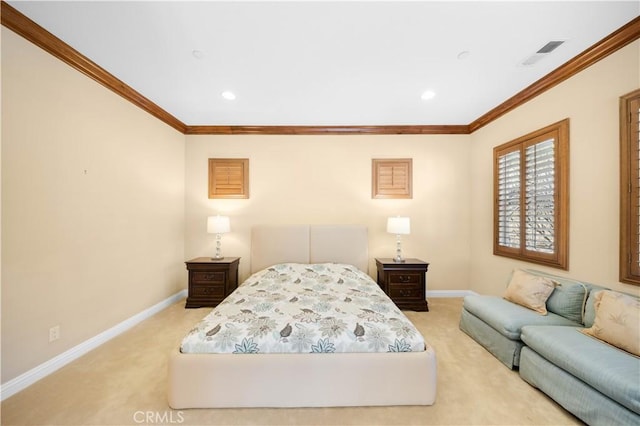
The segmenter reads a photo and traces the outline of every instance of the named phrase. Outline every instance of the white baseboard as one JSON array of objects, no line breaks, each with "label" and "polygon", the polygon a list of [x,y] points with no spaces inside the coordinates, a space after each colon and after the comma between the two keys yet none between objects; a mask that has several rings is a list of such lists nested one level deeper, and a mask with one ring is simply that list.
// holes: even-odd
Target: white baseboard
[{"label": "white baseboard", "polygon": [[0,390],[0,401],[4,400],[57,370],[129,329],[146,319],[177,302],[187,296],[187,290],[185,289],[164,300],[97,335],[85,341],[49,360],[11,380],[1,385]]},{"label": "white baseboard", "polygon": [[476,295],[479,293],[469,290],[427,290],[426,295],[427,299],[430,298],[462,298],[468,295]]}]

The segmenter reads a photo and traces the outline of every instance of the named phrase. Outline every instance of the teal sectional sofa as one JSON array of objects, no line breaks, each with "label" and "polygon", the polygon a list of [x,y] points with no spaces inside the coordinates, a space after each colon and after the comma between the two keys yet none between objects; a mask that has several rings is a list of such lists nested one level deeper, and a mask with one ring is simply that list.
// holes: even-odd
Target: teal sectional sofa
[{"label": "teal sectional sofa", "polygon": [[590,284],[530,270],[526,272],[551,278],[558,283],[546,304],[548,315],[542,315],[496,296],[471,295],[465,297],[460,322],[460,328],[495,356],[509,368],[518,369],[522,379],[545,393],[574,415],[590,425],[640,425],[640,358],[580,332],[582,328],[592,327],[595,317],[593,295],[604,288]]}]

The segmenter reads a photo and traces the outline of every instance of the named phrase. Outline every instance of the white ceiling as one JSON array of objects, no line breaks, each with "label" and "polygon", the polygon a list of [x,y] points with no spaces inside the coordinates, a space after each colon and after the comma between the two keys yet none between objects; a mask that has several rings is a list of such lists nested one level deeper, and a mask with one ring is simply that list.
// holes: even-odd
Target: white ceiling
[{"label": "white ceiling", "polygon": [[[467,125],[639,15],[640,1],[629,1],[540,1],[536,2],[440,1],[381,2],[377,1],[280,1],[276,2],[214,1],[186,2],[8,1],[8,3],[187,125]],[[551,40],[567,40],[564,44],[532,66],[521,66],[522,62]],[[435,91],[435,97],[427,102],[420,97],[425,90]],[[231,102],[220,95],[229,89],[237,98]],[[466,59],[458,59],[459,53],[468,52]]]}]

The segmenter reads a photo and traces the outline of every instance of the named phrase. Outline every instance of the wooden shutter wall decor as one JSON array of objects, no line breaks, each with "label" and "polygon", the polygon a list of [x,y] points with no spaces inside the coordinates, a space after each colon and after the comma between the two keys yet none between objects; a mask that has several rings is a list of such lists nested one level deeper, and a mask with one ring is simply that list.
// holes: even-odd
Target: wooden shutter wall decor
[{"label": "wooden shutter wall decor", "polygon": [[395,199],[412,198],[412,159],[372,159],[372,198],[378,199],[382,198],[391,199]]},{"label": "wooden shutter wall decor", "polygon": [[211,199],[227,198],[236,199],[244,199],[249,198],[249,159],[218,159],[214,158],[209,160],[209,178],[208,197]]}]

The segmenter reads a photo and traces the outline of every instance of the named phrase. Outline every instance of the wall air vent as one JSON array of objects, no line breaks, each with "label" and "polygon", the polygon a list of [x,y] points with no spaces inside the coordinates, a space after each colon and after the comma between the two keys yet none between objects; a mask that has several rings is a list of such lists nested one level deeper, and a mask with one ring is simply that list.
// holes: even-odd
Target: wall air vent
[{"label": "wall air vent", "polygon": [[528,57],[519,64],[522,66],[532,66],[547,55],[552,52],[565,42],[565,40],[560,40],[556,41],[550,41],[547,43],[534,54]]}]

